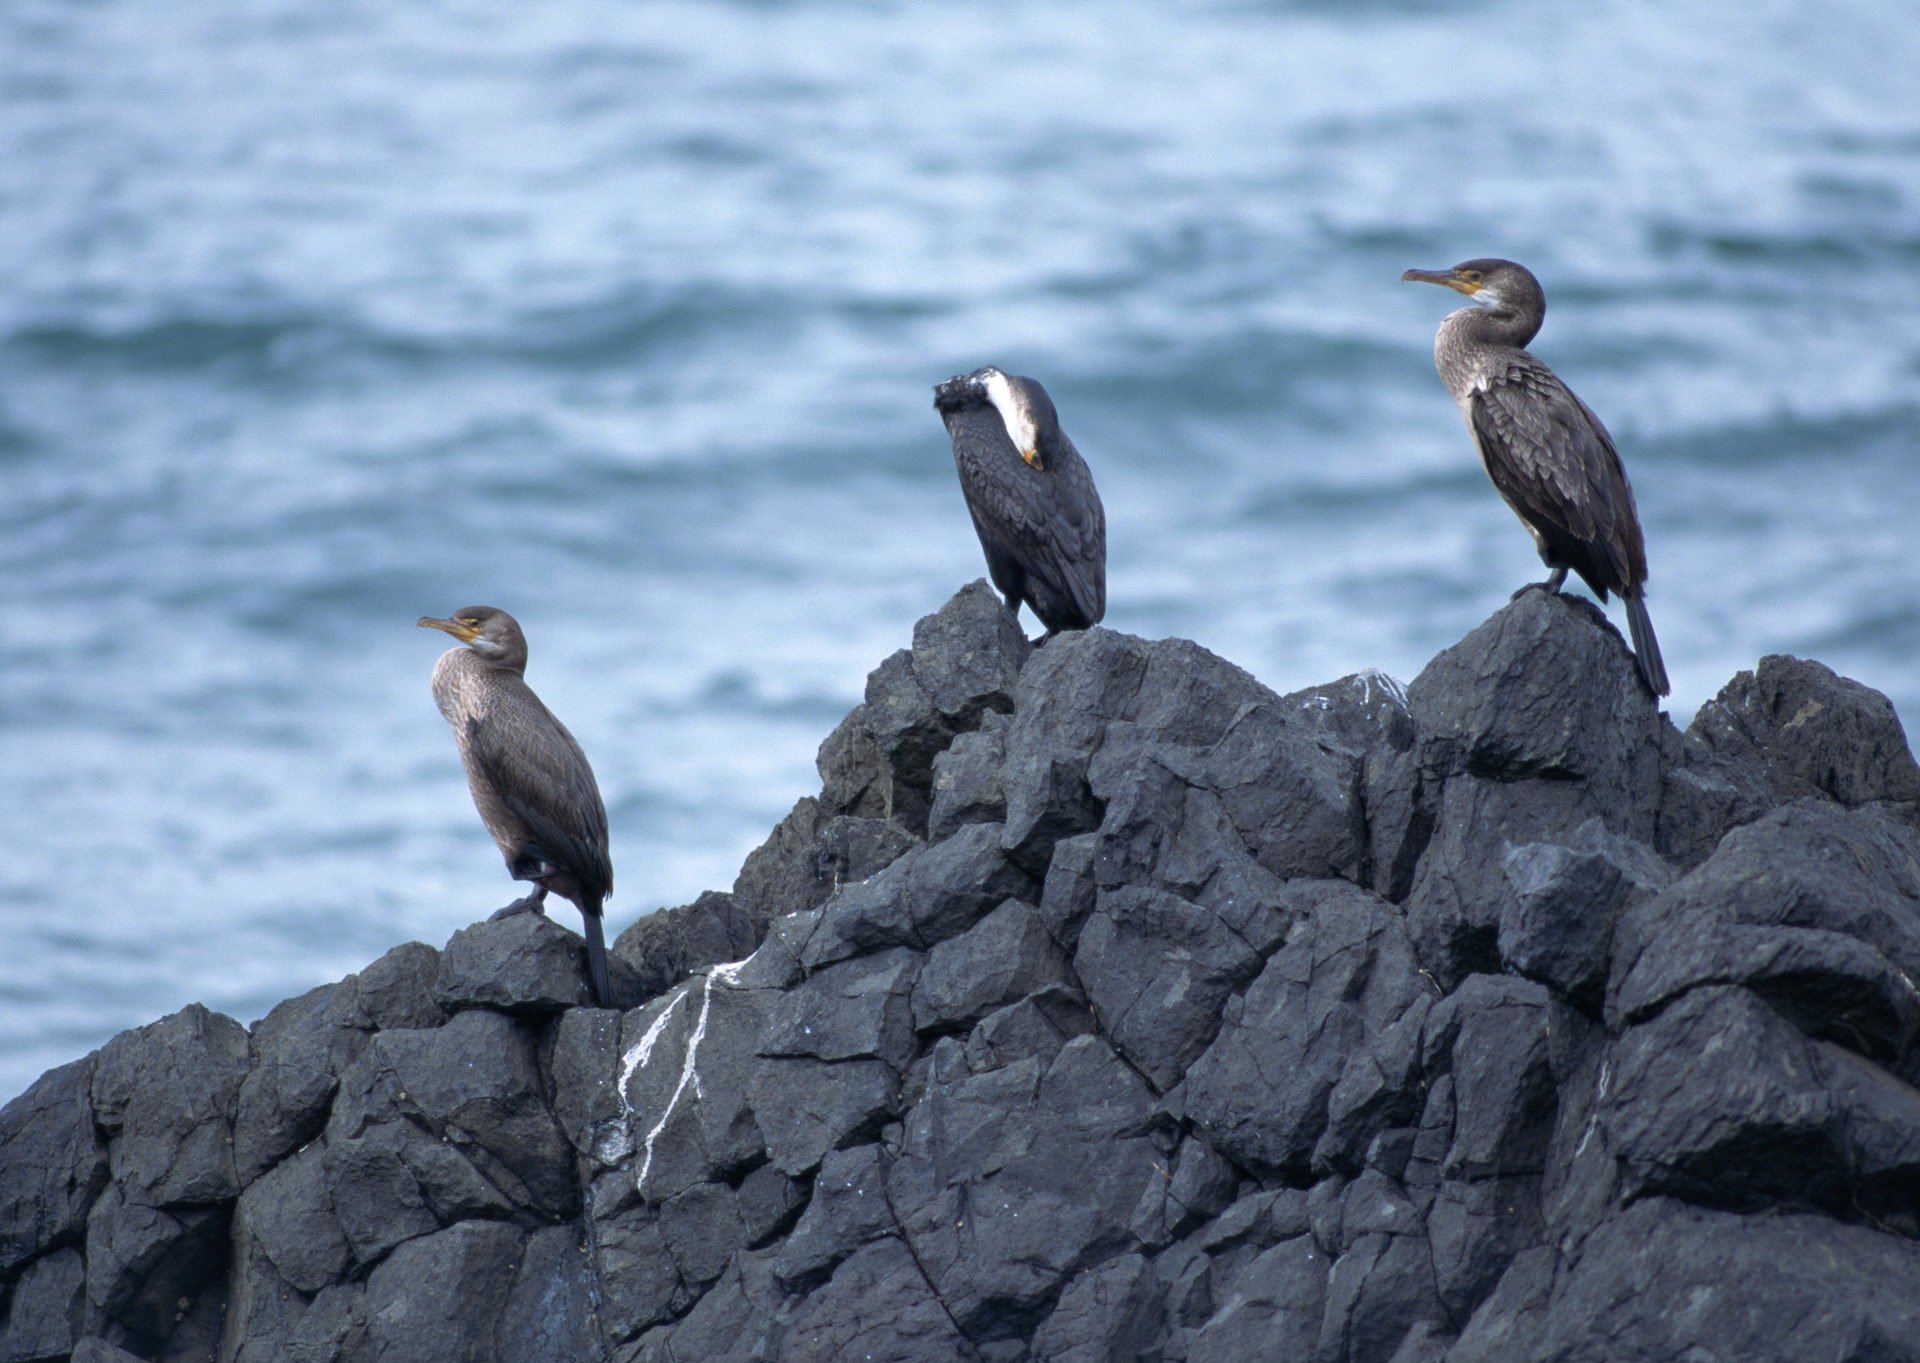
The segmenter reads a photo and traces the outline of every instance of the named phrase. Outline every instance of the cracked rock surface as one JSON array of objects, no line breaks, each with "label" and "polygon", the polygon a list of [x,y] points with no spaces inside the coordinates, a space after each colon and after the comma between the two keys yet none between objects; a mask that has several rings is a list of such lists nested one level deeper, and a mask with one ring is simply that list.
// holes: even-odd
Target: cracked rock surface
[{"label": "cracked rock surface", "polygon": [[744,1363],[752,1361],[1500,1363],[1920,1359],[1920,769],[1885,698],[1814,663],[1774,657],[1737,676],[1682,734],[1646,700],[1619,636],[1582,602],[1526,592],[1403,687],[1370,673],[1282,697],[1197,645],[1088,630],[1030,648],[982,582],[922,622],[820,749],[821,792],[801,799],[728,889],[639,921],[613,947],[623,1011],[582,1007],[580,939],[536,915],[464,928],[443,951],[408,943],[352,977],[285,1002],[251,1028],[192,1006],[45,1076],[0,1113],[0,1360]]}]

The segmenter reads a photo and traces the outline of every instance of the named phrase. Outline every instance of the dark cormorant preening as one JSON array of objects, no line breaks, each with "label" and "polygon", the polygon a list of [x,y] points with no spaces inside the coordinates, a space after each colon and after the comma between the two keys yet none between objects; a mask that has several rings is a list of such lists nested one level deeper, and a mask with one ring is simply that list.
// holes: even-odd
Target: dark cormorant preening
[{"label": "dark cormorant preening", "polygon": [[1047,630],[1043,641],[1061,630],[1088,629],[1103,617],[1105,605],[1105,517],[1087,465],[1061,427],[1051,400],[1039,382],[986,367],[935,387],[935,404],[949,432],[963,493],[987,560],[990,576],[1015,616],[1024,600]]},{"label": "dark cormorant preening", "polygon": [[474,802],[514,879],[533,882],[536,890],[493,915],[497,918],[520,912],[542,912],[548,891],[574,902],[583,915],[593,995],[598,1006],[612,1006],[611,991],[602,923],[602,904],[612,889],[606,814],[591,767],[576,740],[524,682],[528,645],[512,616],[493,607],[467,607],[448,619],[422,617],[417,625],[444,631],[467,646],[447,651],[437,662],[432,681],[433,697],[453,729]]},{"label": "dark cormorant preening", "polygon": [[1440,284],[1473,298],[1477,305],[1451,312],[1441,323],[1434,345],[1439,375],[1461,409],[1493,483],[1535,539],[1541,557],[1552,571],[1544,586],[1557,592],[1571,568],[1604,600],[1614,590],[1625,601],[1636,660],[1643,681],[1657,698],[1671,689],[1643,599],[1647,573],[1644,543],[1633,495],[1614,443],[1600,420],[1551,369],[1524,348],[1540,330],[1545,310],[1544,293],[1532,273],[1514,261],[1474,259],[1444,271],[1406,270],[1402,280]]}]

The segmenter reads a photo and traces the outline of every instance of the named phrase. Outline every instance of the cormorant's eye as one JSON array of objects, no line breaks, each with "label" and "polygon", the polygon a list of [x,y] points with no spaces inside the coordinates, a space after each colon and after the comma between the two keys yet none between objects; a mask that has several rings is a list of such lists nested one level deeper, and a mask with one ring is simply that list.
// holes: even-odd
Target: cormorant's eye
[{"label": "cormorant's eye", "polygon": [[1479,282],[1482,277],[1481,272],[1474,270],[1467,270],[1462,272],[1462,278],[1468,282]]}]

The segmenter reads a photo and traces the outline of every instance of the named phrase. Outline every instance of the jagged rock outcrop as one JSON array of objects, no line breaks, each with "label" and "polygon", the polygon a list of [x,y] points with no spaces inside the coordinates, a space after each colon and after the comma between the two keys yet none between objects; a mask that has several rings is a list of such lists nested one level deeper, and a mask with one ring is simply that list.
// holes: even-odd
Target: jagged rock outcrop
[{"label": "jagged rock outcrop", "polygon": [[579,938],[533,915],[464,929],[443,953],[414,943],[278,1008],[251,1029],[192,1007],[47,1075],[0,1114],[0,1360],[893,1360],[1427,1363],[1920,1358],[1920,773],[1887,701],[1813,663],[1773,657],[1735,678],[1682,735],[1646,701],[1621,640],[1588,605],[1528,591],[1401,688],[1372,674],[1283,697],[1195,645],[1090,630],[1031,651],[983,583],[924,621],[821,750],[822,792],[801,801],[727,891],[635,923],[614,945],[628,1012],[583,1005]]}]

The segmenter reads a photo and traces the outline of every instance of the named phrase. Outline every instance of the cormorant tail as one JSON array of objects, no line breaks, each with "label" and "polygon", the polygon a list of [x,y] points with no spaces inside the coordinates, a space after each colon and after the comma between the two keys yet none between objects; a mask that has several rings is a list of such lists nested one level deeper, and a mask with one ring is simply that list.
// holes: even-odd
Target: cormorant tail
[{"label": "cormorant tail", "polygon": [[595,1004],[600,1007],[614,1007],[601,910],[597,904],[590,911],[583,906],[584,935],[586,939],[589,973]]},{"label": "cormorant tail", "polygon": [[1632,589],[1621,593],[1626,605],[1636,664],[1643,680],[1656,699],[1670,694],[1670,685],[1653,627],[1644,604],[1644,586],[1637,585]]}]

